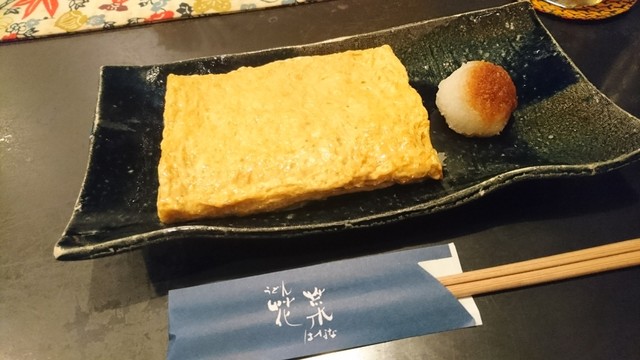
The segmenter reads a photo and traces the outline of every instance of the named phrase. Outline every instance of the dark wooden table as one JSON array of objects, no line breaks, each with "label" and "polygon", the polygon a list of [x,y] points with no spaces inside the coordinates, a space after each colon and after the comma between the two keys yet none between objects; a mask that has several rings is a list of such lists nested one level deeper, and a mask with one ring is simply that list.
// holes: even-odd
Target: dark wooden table
[{"label": "dark wooden table", "polygon": [[[61,262],[53,260],[52,249],[69,219],[86,170],[90,135],[96,103],[100,65],[153,64],[192,58],[319,41],[504,4],[503,1],[336,0],[320,3],[180,21],[134,28],[0,45],[0,359],[162,359],[167,346],[167,290],[178,287],[412,246],[456,242],[464,269],[470,270],[628,239],[640,236],[640,162],[602,175],[581,178],[538,180],[516,184],[456,209],[371,230],[285,241],[278,246],[258,241],[217,243],[215,247],[195,241],[187,244],[159,246],[89,261]],[[640,359],[640,267],[593,276],[477,297],[485,325],[479,327],[391,342],[329,355],[325,358],[477,359]],[[627,13],[604,21],[585,22],[569,21],[541,14],[543,23],[585,76],[618,105],[635,116],[640,116],[640,6]]]}]

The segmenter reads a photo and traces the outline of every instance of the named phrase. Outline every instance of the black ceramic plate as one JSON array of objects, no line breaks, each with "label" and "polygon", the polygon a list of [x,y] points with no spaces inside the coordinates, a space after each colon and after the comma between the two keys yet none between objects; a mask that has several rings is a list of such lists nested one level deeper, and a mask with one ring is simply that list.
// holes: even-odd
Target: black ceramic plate
[{"label": "black ceramic plate", "polygon": [[[561,50],[541,23],[528,2],[518,2],[510,5],[314,44],[208,58],[154,66],[128,67],[106,67],[102,69],[100,90],[87,174],[71,220],[54,250],[55,257],[62,260],[89,258],[108,255],[164,241],[209,237],[280,237],[379,225],[455,207],[518,180],[535,178],[590,175],[610,170],[640,158],[640,121],[615,105],[588,82]],[[159,161],[165,81],[168,74],[201,74],[226,72],[244,65],[256,66],[278,59],[302,55],[322,54],[377,46],[389,43],[408,69],[411,83],[420,93],[431,118],[432,140],[435,147],[446,155],[444,180],[397,186],[375,191],[346,195],[310,203],[296,209],[244,217],[234,217],[166,226],[157,220],[155,204],[158,184],[156,166]],[[438,83],[467,60],[484,59],[501,65],[509,71],[517,86],[519,105],[505,131],[499,136],[487,139],[467,139],[447,129],[433,102]]]}]

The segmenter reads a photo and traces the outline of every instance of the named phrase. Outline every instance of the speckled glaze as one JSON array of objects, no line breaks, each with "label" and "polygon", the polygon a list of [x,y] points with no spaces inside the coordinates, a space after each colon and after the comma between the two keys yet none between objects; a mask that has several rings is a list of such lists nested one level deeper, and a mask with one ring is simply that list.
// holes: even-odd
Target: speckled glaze
[{"label": "speckled glaze", "polygon": [[[516,181],[538,178],[593,175],[611,170],[640,159],[640,121],[614,104],[589,83],[562,51],[538,19],[529,2],[518,2],[505,6],[314,44],[208,58],[154,66],[103,68],[87,174],[70,222],[53,251],[58,260],[77,260],[109,255],[165,241],[185,241],[196,238],[275,238],[380,225],[416,216],[421,216],[459,206]],[[389,43],[408,69],[411,83],[420,93],[430,115],[432,143],[445,157],[445,179],[439,182],[431,181],[336,197],[283,211],[244,217],[234,217],[166,226],[158,221],[155,204],[158,184],[156,167],[159,160],[165,80],[168,74],[201,74],[226,72],[244,65],[259,65],[278,59],[301,55],[324,54],[351,49],[361,49]],[[449,129],[435,107],[436,84],[468,60],[486,60],[502,65],[510,74],[516,84],[519,105],[501,136],[484,139],[464,138]]]}]

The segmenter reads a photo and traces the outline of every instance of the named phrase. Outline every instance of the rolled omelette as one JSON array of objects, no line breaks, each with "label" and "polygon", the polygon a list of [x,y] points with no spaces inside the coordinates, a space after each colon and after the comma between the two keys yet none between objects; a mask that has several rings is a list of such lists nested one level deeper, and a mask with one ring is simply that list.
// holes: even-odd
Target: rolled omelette
[{"label": "rolled omelette", "polygon": [[164,120],[158,175],[159,183],[157,203],[158,218],[164,223],[174,223],[204,218],[239,216],[285,208],[308,201],[346,193],[376,189],[398,183],[402,184],[430,178],[441,179],[443,175],[441,163],[430,141],[428,114],[417,91],[410,86],[406,69],[387,44],[380,47],[363,50],[353,50],[327,55],[303,56],[277,61],[258,67],[243,67],[225,74],[195,75],[190,76],[168,75],[165,99]]}]

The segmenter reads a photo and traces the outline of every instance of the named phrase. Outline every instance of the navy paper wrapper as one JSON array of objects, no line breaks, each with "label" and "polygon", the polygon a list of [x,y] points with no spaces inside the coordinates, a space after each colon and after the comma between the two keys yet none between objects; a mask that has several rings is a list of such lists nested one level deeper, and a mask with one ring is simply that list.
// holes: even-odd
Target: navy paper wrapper
[{"label": "navy paper wrapper", "polygon": [[418,265],[419,262],[451,257],[448,245],[428,247],[333,262],[301,268],[169,291],[169,336],[168,359],[284,359],[306,356],[476,325],[472,317],[451,294],[432,276]]}]

